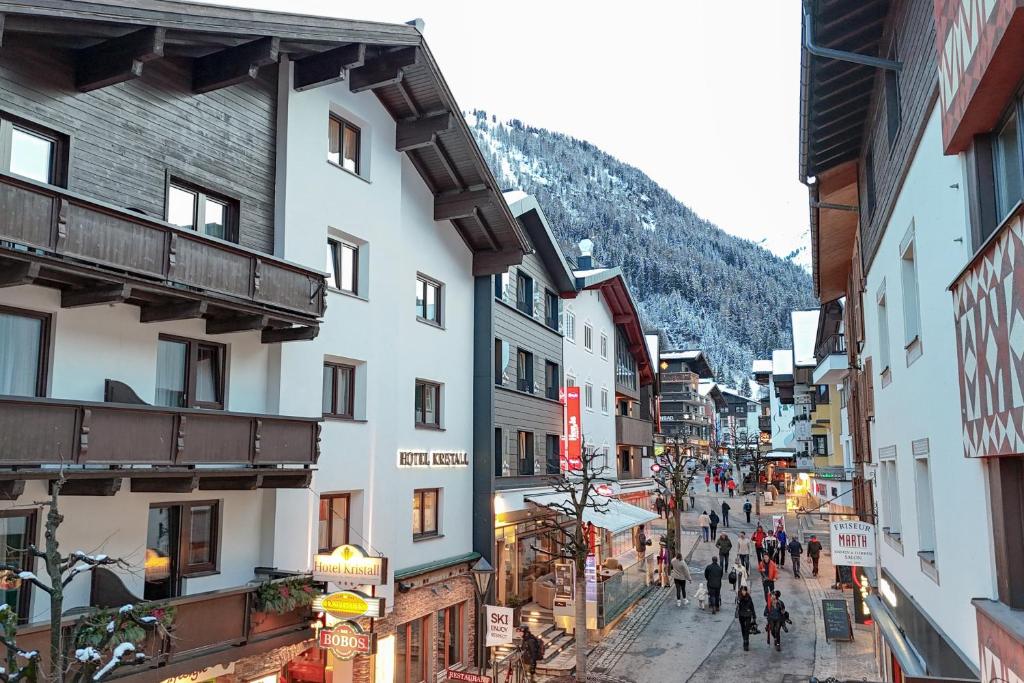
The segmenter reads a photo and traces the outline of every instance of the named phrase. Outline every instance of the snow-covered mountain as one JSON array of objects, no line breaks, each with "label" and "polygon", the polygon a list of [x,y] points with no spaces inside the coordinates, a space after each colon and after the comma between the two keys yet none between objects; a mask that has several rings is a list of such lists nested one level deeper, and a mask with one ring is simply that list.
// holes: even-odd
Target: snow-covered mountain
[{"label": "snow-covered mountain", "polygon": [[488,162],[504,189],[520,189],[537,197],[566,253],[575,256],[579,240],[590,237],[595,243],[595,259],[600,265],[621,265],[648,327],[663,330],[672,347],[706,349],[720,382],[746,388],[753,357],[770,357],[771,350],[790,346],[790,310],[816,307],[809,275],[803,266],[807,250],[796,246],[790,258],[779,257],[758,244],[729,234],[698,215],[635,167],[624,164],[589,143],[514,120],[503,122],[478,109],[465,115]]}]

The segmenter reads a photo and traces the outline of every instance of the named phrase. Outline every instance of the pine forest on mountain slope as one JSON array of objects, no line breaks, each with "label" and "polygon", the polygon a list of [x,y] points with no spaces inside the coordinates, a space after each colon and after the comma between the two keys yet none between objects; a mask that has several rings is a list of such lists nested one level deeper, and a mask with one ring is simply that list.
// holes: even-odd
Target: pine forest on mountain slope
[{"label": "pine forest on mountain slope", "polygon": [[590,143],[543,129],[530,127],[517,120],[502,122],[477,109],[466,117],[489,165],[504,189],[518,189],[536,196],[567,256],[578,254],[577,242],[588,237],[595,242],[595,260],[599,265],[621,266],[640,309],[646,327],[663,330],[670,348],[698,348],[707,351],[719,382],[746,389],[752,359],[770,357],[772,349],[790,348],[790,311],[817,307],[808,273],[795,263],[777,256],[753,242],[729,234],[702,218],[639,170],[612,157]]}]

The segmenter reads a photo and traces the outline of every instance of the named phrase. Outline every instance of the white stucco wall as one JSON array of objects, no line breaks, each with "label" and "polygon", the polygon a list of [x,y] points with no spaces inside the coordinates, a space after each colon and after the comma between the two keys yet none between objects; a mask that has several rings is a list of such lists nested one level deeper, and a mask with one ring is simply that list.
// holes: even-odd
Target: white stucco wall
[{"label": "white stucco wall", "polygon": [[[599,291],[585,289],[574,299],[564,301],[564,311],[574,313],[576,318],[576,337],[575,342],[563,337],[564,367],[563,379],[574,378],[581,391],[581,422],[582,432],[588,444],[608,454],[609,478],[616,478],[614,456],[616,440],[615,427],[614,341],[615,331],[612,314]],[[593,410],[588,410],[583,403],[583,388],[588,382],[594,386]],[[593,351],[588,351],[583,345],[583,331],[585,323],[593,326]],[[602,333],[607,336],[608,357],[602,357],[600,351],[600,341]],[[601,389],[606,389],[608,393],[607,413],[601,409]]]},{"label": "white stucco wall", "polygon": [[[449,222],[433,221],[433,197],[409,161],[395,150],[395,123],[372,93],[351,94],[345,82],[300,93],[291,90],[280,114],[287,144],[283,178],[285,203],[277,208],[283,222],[283,257],[323,269],[329,235],[341,232],[364,241],[366,289],[357,297],[331,291],[325,320],[317,340],[281,349],[280,405],[283,412],[321,410],[322,365],[325,359],[342,360],[360,365],[356,411],[365,421],[326,420],[323,428],[320,460],[311,491],[280,491],[276,515],[275,560],[278,565],[309,566],[315,549],[316,499],[323,492],[357,492],[349,540],[389,557],[392,571],[464,553],[471,549],[471,468],[399,469],[396,456],[399,449],[472,451],[472,376],[473,286],[471,253]],[[361,127],[363,140],[362,179],[327,162],[327,116],[331,110]],[[413,489],[441,487],[440,537],[413,543],[411,523]],[[414,384],[417,377],[443,383],[443,432],[414,428]],[[444,283],[443,330],[416,320],[413,288],[418,272]]]},{"label": "white stucco wall", "polygon": [[[952,297],[947,287],[968,260],[969,231],[965,215],[966,185],[960,158],[942,155],[940,115],[933,111],[867,276],[864,298],[865,340],[863,358],[873,357],[875,416],[872,432],[873,457],[877,464],[880,451],[895,446],[903,552],[898,552],[890,542],[879,540],[882,564],[974,663],[978,663],[975,613],[970,598],[995,596],[983,462],[963,457]],[[924,573],[917,553],[920,549],[912,441],[929,439],[938,583]],[[901,243],[912,223],[915,227],[915,245],[920,304],[922,354],[910,364],[904,348],[904,310],[901,277]],[[892,380],[887,386],[882,386],[877,298],[884,283],[886,297]],[[886,503],[881,480],[875,486],[883,527],[888,524]],[[877,477],[885,478],[881,467]]]}]

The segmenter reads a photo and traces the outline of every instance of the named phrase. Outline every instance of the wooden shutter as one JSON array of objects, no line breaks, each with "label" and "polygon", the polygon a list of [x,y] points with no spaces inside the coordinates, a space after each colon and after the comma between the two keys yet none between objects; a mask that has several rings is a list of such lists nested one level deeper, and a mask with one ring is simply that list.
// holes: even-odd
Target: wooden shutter
[{"label": "wooden shutter", "polygon": [[851,371],[848,376],[848,398],[847,402],[848,422],[851,428],[854,452],[853,457],[854,462],[863,462],[863,445],[861,442],[862,436],[860,428],[860,400],[859,373],[856,371]]},{"label": "wooden shutter", "polygon": [[869,357],[864,360],[864,368],[865,386],[864,390],[865,400],[865,411],[864,418],[867,419],[873,418],[875,414],[874,410],[873,375],[873,371],[872,358]]}]

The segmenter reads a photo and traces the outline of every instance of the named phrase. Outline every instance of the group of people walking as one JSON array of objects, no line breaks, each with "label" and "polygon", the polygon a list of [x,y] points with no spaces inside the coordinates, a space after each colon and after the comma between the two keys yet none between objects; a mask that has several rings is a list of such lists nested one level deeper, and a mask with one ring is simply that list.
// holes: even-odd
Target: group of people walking
[{"label": "group of people walking", "polygon": [[731,469],[717,464],[715,467],[707,471],[704,478],[707,492],[710,492],[713,484],[716,493],[728,493],[730,497],[734,497],[737,486],[735,479],[733,478]]}]

